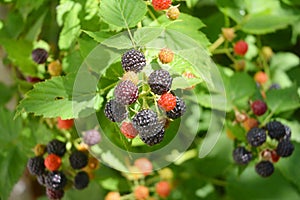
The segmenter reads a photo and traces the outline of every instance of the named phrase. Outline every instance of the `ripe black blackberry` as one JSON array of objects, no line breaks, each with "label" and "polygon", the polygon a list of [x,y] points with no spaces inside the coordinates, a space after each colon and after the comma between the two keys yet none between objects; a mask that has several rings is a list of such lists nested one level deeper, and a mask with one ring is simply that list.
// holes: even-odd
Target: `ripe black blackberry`
[{"label": "ripe black blackberry", "polygon": [[290,140],[281,140],[278,144],[276,150],[277,155],[281,157],[287,157],[291,156],[294,150],[294,146]]},{"label": "ripe black blackberry", "polygon": [[75,188],[80,190],[86,188],[88,186],[89,182],[89,178],[88,174],[84,171],[81,171],[77,173],[74,179],[74,186]]},{"label": "ripe black blackberry", "polygon": [[62,190],[65,186],[67,183],[67,179],[64,173],[60,171],[52,171],[54,172],[49,172],[45,180],[46,184],[46,187],[51,189],[54,190]]},{"label": "ripe black blackberry", "polygon": [[40,175],[37,176],[37,180],[40,185],[45,186],[46,184],[46,178],[48,174],[48,171],[44,171],[44,173]]},{"label": "ripe black blackberry", "polygon": [[114,91],[114,93],[116,100],[120,103],[124,105],[129,105],[133,103],[137,100],[138,96],[138,88],[133,82],[129,80],[124,80],[126,81],[121,81],[117,86]]},{"label": "ripe black blackberry", "polygon": [[263,177],[267,177],[273,174],[274,170],[274,165],[269,161],[262,161],[257,164],[256,163],[255,169],[258,174]]},{"label": "ripe black blackberry", "polygon": [[249,163],[252,159],[252,153],[248,151],[243,147],[237,147],[233,152],[233,158],[236,163],[241,165],[245,165]]},{"label": "ripe black blackberry", "polygon": [[73,169],[80,169],[84,167],[88,164],[88,157],[84,152],[76,150],[77,151],[73,151],[69,158],[69,160],[70,164]]},{"label": "ripe black blackberry", "polygon": [[165,134],[165,130],[163,127],[162,129],[155,133],[145,132],[138,133],[140,134],[139,135],[142,141],[147,144],[147,145],[152,146],[161,142],[162,142],[163,139]]},{"label": "ripe black blackberry", "polygon": [[127,118],[128,114],[128,113],[124,105],[121,104],[117,101],[115,100],[111,100],[106,103],[104,112],[106,117],[112,121],[113,122],[120,122]]},{"label": "ripe black blackberry", "polygon": [[42,156],[35,156],[37,157],[30,158],[27,163],[27,167],[30,173],[30,174],[35,175],[42,175],[44,173],[45,169],[44,160]]},{"label": "ripe black blackberry", "polygon": [[255,127],[251,129],[247,134],[247,140],[248,142],[251,146],[256,147],[262,145],[266,140],[266,134],[265,130],[260,128]]},{"label": "ripe black blackberry", "polygon": [[66,150],[66,143],[60,141],[56,139],[55,139],[51,141],[47,144],[47,150],[48,154],[55,154],[61,157],[65,154]]},{"label": "ripe black blackberry", "polygon": [[136,114],[132,120],[133,125],[136,130],[140,133],[141,132],[146,132],[153,131],[153,129],[156,125],[157,126],[158,121],[157,118],[157,114],[153,111],[149,109],[143,109]]},{"label": "ripe black blackberry", "polygon": [[125,71],[132,71],[136,73],[140,72],[146,65],[146,61],[145,57],[143,53],[137,50],[133,49],[131,49],[123,54],[122,57],[121,62],[122,66]]},{"label": "ripe black blackberry", "polygon": [[148,83],[150,87],[152,92],[160,95],[170,90],[171,89],[172,81],[173,80],[168,71],[161,69],[160,70],[156,70],[151,73],[148,78]]},{"label": "ripe black blackberry", "polygon": [[45,49],[41,48],[37,48],[33,50],[32,53],[32,57],[33,61],[37,63],[37,64],[41,64],[45,63],[48,57],[48,53]]},{"label": "ripe black blackberry", "polygon": [[176,119],[180,117],[184,114],[186,110],[186,106],[184,101],[180,98],[176,96],[176,105],[174,109],[170,111],[166,112],[166,114],[169,118],[174,119]]},{"label": "ripe black blackberry", "polygon": [[54,190],[50,188],[46,188],[46,193],[47,197],[51,200],[56,200],[61,199],[64,195],[64,190]]},{"label": "ripe black blackberry", "polygon": [[266,128],[268,131],[269,136],[273,139],[279,140],[284,137],[286,132],[285,127],[283,124],[277,121],[272,121],[266,124]]}]

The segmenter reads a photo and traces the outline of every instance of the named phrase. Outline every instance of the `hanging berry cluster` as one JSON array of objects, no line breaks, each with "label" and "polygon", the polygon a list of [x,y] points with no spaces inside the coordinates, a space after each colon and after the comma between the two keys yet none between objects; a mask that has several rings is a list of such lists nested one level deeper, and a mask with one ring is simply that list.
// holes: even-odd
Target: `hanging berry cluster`
[{"label": "hanging berry cluster", "polygon": [[[294,146],[290,140],[291,136],[291,129],[287,126],[278,121],[274,120],[269,121],[265,124],[260,125],[258,120],[253,117],[252,118],[244,114],[240,113],[236,110],[236,120],[241,123],[247,131],[244,140],[240,140],[235,137],[235,148],[233,152],[233,158],[236,163],[240,165],[246,165],[253,160],[256,161],[255,170],[260,176],[264,177],[268,177],[272,175],[274,171],[274,163],[278,162],[281,157],[283,158],[291,156],[294,150]],[[267,106],[265,102],[261,100],[256,100],[251,103],[251,110],[255,116],[261,116],[265,114],[267,110]]]},{"label": "hanging berry cluster", "polygon": [[[56,139],[51,140],[48,144],[37,144],[34,149],[35,156],[29,159],[27,165],[28,170],[32,175],[36,176],[38,181],[41,185],[46,187],[46,194],[49,199],[61,199],[64,195],[64,190],[71,187],[80,190],[87,187],[93,175],[93,171],[98,168],[99,164],[98,160],[90,155],[87,150],[88,146],[96,145],[101,139],[100,133],[96,130],[84,131],[81,143],[67,148],[67,143]],[[60,130],[70,129],[73,125],[73,120],[63,120],[58,117],[57,126]]]},{"label": "hanging berry cluster", "polygon": [[[126,52],[122,55],[121,63],[125,73],[120,81],[114,89],[114,99],[109,100],[106,104],[104,112],[107,118],[114,122],[121,123],[120,128],[122,134],[127,138],[132,139],[136,136],[139,135],[142,141],[148,145],[152,146],[159,143],[163,140],[165,132],[165,125],[167,121],[179,118],[186,112],[186,106],[183,100],[170,91],[173,79],[168,71],[163,69],[154,70],[148,77],[142,71],[146,64],[146,60],[144,54],[137,50],[133,49]],[[170,63],[173,59],[174,53],[170,50],[165,48],[160,51],[158,57],[163,64]],[[130,114],[132,110],[134,114]],[[141,74],[141,81],[139,78]],[[138,110],[134,110],[138,107]]]}]

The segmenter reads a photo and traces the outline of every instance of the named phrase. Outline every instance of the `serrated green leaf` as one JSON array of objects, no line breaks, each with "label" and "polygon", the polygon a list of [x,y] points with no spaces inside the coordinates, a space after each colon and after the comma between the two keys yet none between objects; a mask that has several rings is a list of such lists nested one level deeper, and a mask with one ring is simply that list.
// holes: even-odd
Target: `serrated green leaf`
[{"label": "serrated green leaf", "polygon": [[133,44],[127,32],[124,32],[117,35],[111,37],[103,41],[102,44],[108,47],[110,47],[118,49],[128,49],[133,48]]},{"label": "serrated green leaf", "polygon": [[82,63],[83,63],[83,59],[80,53],[80,50],[76,50],[72,52],[71,52],[66,56],[64,57],[62,62],[63,70],[64,72],[69,73],[76,73],[79,69]]},{"label": "serrated green leaf", "polygon": [[102,0],[100,3],[100,15],[103,20],[109,24],[110,24],[124,28],[128,28],[133,27],[139,22],[140,22],[146,13],[147,11],[147,7],[145,2],[141,0],[134,0],[136,1],[128,0]]},{"label": "serrated green leaf", "polygon": [[138,29],[134,32],[134,40],[136,45],[139,46],[143,46],[160,36],[164,29],[159,27],[156,28],[152,27],[146,27]]},{"label": "serrated green leaf", "polygon": [[33,113],[38,116],[42,116],[48,118],[60,117],[64,119],[76,118],[81,117],[87,116],[95,112],[95,108],[99,108],[97,104],[102,102],[101,99],[102,99],[96,91],[97,81],[90,73],[82,71],[77,74],[81,74],[77,77],[73,74],[63,77],[55,77],[47,81],[35,84],[33,89],[27,93],[25,98],[21,101],[17,108],[17,114],[20,114],[22,112]]},{"label": "serrated green leaf", "polygon": [[300,100],[299,96],[297,92],[297,88],[296,86],[292,86],[292,87],[276,90],[270,90],[266,92],[266,101],[269,108],[272,112],[276,114],[286,111],[293,110],[300,107]]},{"label": "serrated green leaf", "polygon": [[79,38],[78,41],[80,48],[80,50],[82,58],[86,58],[89,54],[97,45],[96,41],[92,40],[88,39],[90,40],[87,40]]},{"label": "serrated green leaf", "polygon": [[115,33],[103,31],[96,32],[86,31],[82,31],[85,33],[95,40],[96,41],[100,43],[114,35],[115,35]]},{"label": "serrated green leaf", "polygon": [[78,16],[80,11],[82,10],[82,8],[81,4],[77,3],[74,3],[69,11],[65,15],[63,27],[59,37],[59,45],[60,49],[68,49],[80,33],[80,20]]}]

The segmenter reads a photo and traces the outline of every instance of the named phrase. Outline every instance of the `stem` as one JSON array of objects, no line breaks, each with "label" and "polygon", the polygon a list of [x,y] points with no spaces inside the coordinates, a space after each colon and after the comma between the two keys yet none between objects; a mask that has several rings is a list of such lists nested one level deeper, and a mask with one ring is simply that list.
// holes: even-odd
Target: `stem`
[{"label": "stem", "polygon": [[223,43],[225,40],[223,36],[221,35],[209,48],[209,52],[211,52],[211,53],[216,49],[222,44],[223,44]]},{"label": "stem", "polygon": [[269,114],[264,120],[261,125],[261,126],[265,126],[267,122],[271,121],[270,120],[274,114],[273,110],[272,112],[269,113]]},{"label": "stem", "polygon": [[148,11],[150,16],[154,21],[158,22],[156,17],[150,9],[148,7]]},{"label": "stem", "polygon": [[116,82],[113,83],[102,89],[100,89],[98,93],[102,94],[107,90],[113,87],[118,83]]}]

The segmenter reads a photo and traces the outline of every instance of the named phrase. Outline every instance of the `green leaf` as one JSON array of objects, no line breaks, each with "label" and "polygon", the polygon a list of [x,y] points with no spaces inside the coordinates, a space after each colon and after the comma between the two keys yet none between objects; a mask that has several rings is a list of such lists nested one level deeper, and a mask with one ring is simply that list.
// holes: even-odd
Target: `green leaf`
[{"label": "green leaf", "polygon": [[300,107],[300,100],[299,96],[297,92],[297,88],[296,86],[292,86],[292,87],[276,90],[270,90],[266,92],[266,101],[269,108],[272,112],[276,114],[286,111],[293,110]]},{"label": "green leaf", "polygon": [[86,31],[82,31],[85,33],[95,40],[96,41],[100,43],[114,35],[115,35],[114,33],[110,32],[102,31],[96,32]]},{"label": "green leaf", "polygon": [[81,4],[77,3],[74,3],[70,9],[68,13],[65,14],[64,23],[62,30],[59,37],[59,45],[60,49],[68,49],[80,33],[80,20],[78,16],[80,11],[82,10],[82,8]]},{"label": "green leaf", "polygon": [[78,41],[80,48],[81,56],[84,58],[86,58],[89,54],[97,45],[97,44],[94,40],[88,39],[89,40],[79,38]]},{"label": "green leaf", "polygon": [[118,186],[119,182],[118,179],[112,178],[108,178],[106,179],[102,181],[101,180],[101,185],[104,189],[112,191],[116,191],[118,190]]},{"label": "green leaf", "polygon": [[33,41],[37,40],[38,36],[40,33],[41,32],[43,23],[47,13],[46,12],[40,16],[29,30],[25,37],[25,39],[29,41]]},{"label": "green leaf", "polygon": [[62,62],[63,70],[64,72],[69,73],[76,73],[79,69],[82,63],[83,63],[83,59],[80,53],[80,50],[76,50],[72,52],[71,52],[66,56],[64,57]]},{"label": "green leaf", "polygon": [[87,116],[95,112],[95,109],[98,108],[99,104],[102,104],[103,99],[96,91],[97,82],[96,78],[92,76],[89,72],[84,71],[80,71],[77,77],[73,74],[63,77],[55,77],[51,79],[44,82],[39,83],[35,84],[33,89],[27,93],[25,98],[21,101],[17,108],[17,114],[20,114],[21,112],[34,113],[35,115],[42,116],[48,118],[52,118],[60,116],[64,119],[76,118],[81,117]]},{"label": "green leaf", "polygon": [[143,28],[137,29],[134,33],[134,40],[137,46],[143,46],[160,36],[164,29],[157,27],[158,28],[149,27],[145,27]]},{"label": "green leaf", "polygon": [[231,134],[235,136],[238,140],[243,142],[247,142],[246,137],[245,129],[238,125],[239,124],[234,124],[230,121],[227,120],[226,123],[226,128],[227,126]]},{"label": "green leaf", "polygon": [[15,91],[13,88],[7,86],[1,82],[0,83],[0,90],[1,96],[0,101],[0,105],[3,105],[7,103],[12,97]]},{"label": "green leaf", "polygon": [[280,70],[287,71],[294,67],[298,66],[300,64],[300,60],[298,56],[292,53],[288,52],[279,52],[273,55],[271,60],[270,67],[271,71]]},{"label": "green leaf", "polygon": [[225,85],[227,94],[228,100],[233,105],[239,104],[241,102],[246,102],[249,97],[253,95],[255,93],[256,89],[256,85],[252,77],[245,73],[235,73],[234,75],[230,77],[229,82],[229,84]]},{"label": "green leaf", "polygon": [[20,70],[22,72],[26,75],[30,75],[35,76],[37,71],[36,67],[31,58],[32,44],[30,42],[23,40],[3,39],[0,38],[0,42],[4,47],[6,51],[8,54],[9,59],[13,60],[12,61]]},{"label": "green leaf", "polygon": [[9,111],[5,110],[4,108],[0,107],[0,141],[2,145],[0,156],[0,176],[2,177],[0,181],[0,199],[8,199],[8,198],[13,187],[21,175],[23,173],[26,161],[26,157],[22,149],[22,142],[21,144],[22,139],[18,138],[22,130],[22,121],[19,119],[13,120],[13,116],[14,114]]},{"label": "green leaf", "polygon": [[128,49],[133,48],[133,44],[127,32],[122,32],[124,33],[118,34],[107,39],[102,42],[102,44],[107,46],[110,47],[118,49]]},{"label": "green leaf", "polygon": [[88,198],[90,200],[99,200],[99,196],[104,196],[103,191],[103,190],[100,186],[96,181],[90,181],[88,187],[83,190],[79,190],[73,189],[66,190],[65,194],[63,198],[65,200],[80,200]]},{"label": "green leaf", "polygon": [[134,0],[136,1],[128,0],[102,0],[100,3],[100,15],[103,20],[107,23],[110,24],[124,28],[128,28],[136,26],[138,22],[140,22],[143,18],[147,11],[147,7],[145,2],[141,0]]}]

